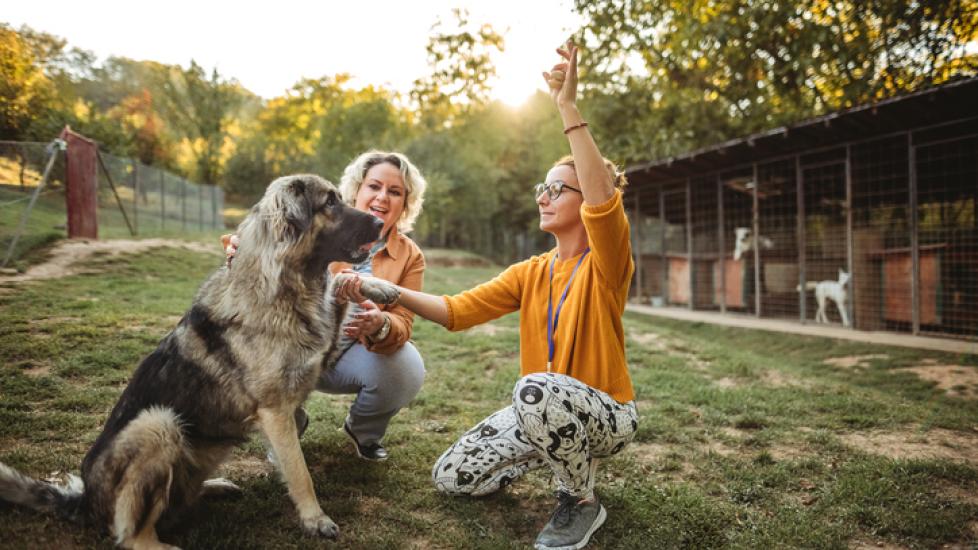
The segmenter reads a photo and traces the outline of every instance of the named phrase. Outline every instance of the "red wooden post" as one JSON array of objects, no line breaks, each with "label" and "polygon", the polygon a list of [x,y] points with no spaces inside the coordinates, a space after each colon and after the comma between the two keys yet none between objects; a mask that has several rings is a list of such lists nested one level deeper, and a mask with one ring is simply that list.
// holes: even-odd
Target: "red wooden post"
[{"label": "red wooden post", "polygon": [[67,126],[60,136],[67,142],[66,161],[66,188],[67,226],[69,238],[86,238],[97,239],[97,192],[96,188],[97,176],[97,145],[91,140],[73,132]]}]

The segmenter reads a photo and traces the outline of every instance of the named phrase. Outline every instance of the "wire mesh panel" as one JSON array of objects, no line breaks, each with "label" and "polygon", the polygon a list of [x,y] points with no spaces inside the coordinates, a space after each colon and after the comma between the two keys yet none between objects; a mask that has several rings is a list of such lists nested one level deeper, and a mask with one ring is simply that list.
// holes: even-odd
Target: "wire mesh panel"
[{"label": "wire mesh panel", "polygon": [[912,277],[908,143],[906,136],[898,136],[855,145],[851,148],[853,253],[851,289],[855,327],[868,330],[911,330]]},{"label": "wire mesh panel", "polygon": [[691,297],[691,289],[689,283],[689,269],[687,239],[687,197],[685,181],[664,186],[662,190],[661,203],[663,212],[664,232],[665,287],[667,291],[666,303],[688,305]]},{"label": "wire mesh panel", "polygon": [[692,237],[692,285],[693,307],[697,309],[716,309],[720,308],[719,293],[720,284],[718,267],[720,258],[719,239],[717,181],[716,176],[706,176],[690,180],[690,233]]},{"label": "wire mesh panel", "polygon": [[919,240],[917,297],[919,323],[921,332],[978,337],[978,217],[975,212],[978,201],[978,136],[916,147],[917,207]]},{"label": "wire mesh panel", "polygon": [[632,246],[636,267],[631,292],[632,298],[639,302],[660,305],[665,304],[664,287],[664,265],[662,250],[663,241],[662,237],[663,227],[659,210],[659,192],[657,188],[642,188],[635,192],[626,193],[626,212],[630,220]]},{"label": "wire mesh panel", "polygon": [[723,262],[722,268],[718,265],[718,279],[723,276],[722,306],[733,311],[755,311],[753,250],[750,245],[753,225],[753,172],[750,168],[720,174],[722,204],[722,225],[724,249],[720,255]]},{"label": "wire mesh panel", "polygon": [[758,165],[757,174],[758,219],[759,235],[752,242],[760,256],[762,315],[766,317],[787,317],[795,319],[799,318],[799,258],[797,242],[797,228],[798,205],[795,159],[787,159]]},{"label": "wire mesh panel", "polygon": [[[19,267],[22,259],[34,249],[65,236],[66,230],[65,187],[64,183],[65,171],[64,154],[48,143],[0,141],[0,263],[6,262],[6,267]],[[51,168],[43,188],[38,189],[50,160]]]},{"label": "wire mesh panel", "polygon": [[134,191],[132,187],[132,179],[133,163],[128,159],[107,154],[100,153],[104,171],[101,165],[97,171],[99,218],[99,230],[101,235],[108,238],[130,236],[129,226],[136,230],[133,214]]},{"label": "wire mesh panel", "polygon": [[850,275],[848,265],[846,190],[846,165],[845,148],[801,157],[801,170],[804,193],[805,272],[806,286],[806,317],[821,323],[841,323],[846,326],[850,325],[847,296]]}]

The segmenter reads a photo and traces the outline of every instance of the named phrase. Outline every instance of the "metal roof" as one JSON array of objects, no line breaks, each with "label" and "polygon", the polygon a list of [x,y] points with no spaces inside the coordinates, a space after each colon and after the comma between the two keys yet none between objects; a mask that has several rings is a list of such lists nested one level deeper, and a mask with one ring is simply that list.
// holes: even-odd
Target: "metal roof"
[{"label": "metal roof", "polygon": [[952,121],[978,117],[978,78],[968,78],[947,83],[904,95],[856,107],[724,142],[671,157],[633,165],[626,169],[629,179],[636,184],[655,182],[689,177],[782,155],[801,153],[807,150],[861,140],[885,134],[941,124]]}]

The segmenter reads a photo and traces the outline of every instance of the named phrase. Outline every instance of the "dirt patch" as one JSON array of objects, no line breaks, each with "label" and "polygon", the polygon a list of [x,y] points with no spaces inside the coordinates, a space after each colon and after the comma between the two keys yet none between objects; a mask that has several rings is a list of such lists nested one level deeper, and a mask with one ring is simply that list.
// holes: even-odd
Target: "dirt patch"
[{"label": "dirt patch", "polygon": [[968,399],[978,399],[978,368],[969,366],[937,364],[933,361],[929,361],[925,364],[900,370],[914,373],[922,379],[936,383],[936,387],[951,396]]},{"label": "dirt patch", "polygon": [[470,335],[486,335],[492,337],[500,333],[509,333],[514,332],[515,328],[499,326],[491,324],[481,324],[464,331],[464,333]]},{"label": "dirt patch", "polygon": [[634,330],[628,330],[627,337],[636,343],[636,344],[645,348],[650,348],[662,351],[667,350],[669,346],[665,340],[658,334],[651,332],[641,332]]},{"label": "dirt patch", "polygon": [[222,476],[232,479],[240,479],[261,477],[265,477],[274,471],[274,466],[266,460],[250,456],[237,456],[226,462],[221,466],[220,470]]},{"label": "dirt patch", "polygon": [[872,360],[878,360],[889,359],[889,356],[885,354],[868,354],[866,355],[860,355],[837,357],[825,359],[822,363],[835,367],[848,369],[857,368],[864,368],[869,366]]},{"label": "dirt patch", "polygon": [[125,240],[121,239],[97,241],[81,240],[63,240],[50,251],[51,260],[31,267],[25,273],[12,276],[0,276],[0,283],[51,279],[60,278],[84,272],[83,264],[94,257],[111,257],[126,253],[136,253],[159,247],[181,248],[193,251],[221,255],[220,247],[216,245],[212,247],[201,243],[157,238],[141,240]]},{"label": "dirt patch", "polygon": [[862,539],[858,539],[849,542],[849,550],[867,550],[871,549],[876,550],[906,550],[908,547],[881,540],[879,541],[874,541]]},{"label": "dirt patch", "polygon": [[37,364],[21,370],[24,375],[35,378],[46,376],[50,374],[51,369],[51,365],[47,364]]},{"label": "dirt patch", "polygon": [[624,451],[634,456],[638,462],[645,463],[651,463],[663,457],[672,450],[671,446],[654,443],[632,443]]},{"label": "dirt patch", "polygon": [[841,435],[840,438],[845,444],[864,452],[896,459],[942,459],[978,465],[978,432],[963,432],[937,428],[921,431],[912,428],[905,431],[893,432],[878,431],[858,432]]},{"label": "dirt patch", "polygon": [[724,389],[728,389],[738,387],[742,384],[735,379],[728,377],[724,377],[713,381],[713,384],[718,387]]},{"label": "dirt patch", "polygon": [[806,385],[803,382],[780,371],[771,369],[763,371],[755,378],[738,378],[724,377],[714,380],[713,384],[718,387],[724,389],[728,389],[755,384],[776,388],[785,387],[798,387]]}]

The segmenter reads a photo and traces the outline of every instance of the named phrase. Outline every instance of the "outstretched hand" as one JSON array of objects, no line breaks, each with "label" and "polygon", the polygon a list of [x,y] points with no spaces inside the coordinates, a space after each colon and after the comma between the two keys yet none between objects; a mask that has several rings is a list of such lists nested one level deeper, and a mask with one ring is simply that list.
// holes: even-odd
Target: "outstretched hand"
[{"label": "outstretched hand", "polygon": [[557,64],[548,72],[544,70],[543,77],[547,83],[550,94],[558,107],[576,103],[576,94],[578,81],[577,64],[578,49],[569,39],[565,46],[555,51],[565,60]]}]

